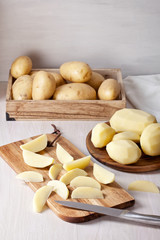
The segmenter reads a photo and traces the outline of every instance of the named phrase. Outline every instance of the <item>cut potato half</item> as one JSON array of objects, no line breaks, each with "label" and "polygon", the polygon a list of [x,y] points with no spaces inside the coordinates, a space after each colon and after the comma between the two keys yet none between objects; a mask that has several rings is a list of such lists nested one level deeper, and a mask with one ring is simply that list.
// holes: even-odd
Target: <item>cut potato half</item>
[{"label": "cut potato half", "polygon": [[115,174],[102,167],[95,163],[94,162],[93,169],[93,174],[96,179],[101,183],[106,184],[112,183],[115,179]]},{"label": "cut potato half", "polygon": [[63,164],[63,168],[68,171],[69,171],[76,168],[84,169],[85,168],[89,165],[91,158],[91,156],[85,156],[85,157],[75,160],[72,162],[65,163]]},{"label": "cut potato half", "polygon": [[26,171],[22,172],[15,177],[18,179],[20,179],[25,181],[26,182],[43,182],[43,178],[42,174],[39,173],[34,171]]},{"label": "cut potato half", "polygon": [[50,157],[34,153],[27,150],[23,150],[23,154],[24,162],[28,165],[32,167],[41,168],[47,167],[48,166],[52,164],[54,160],[52,157]]},{"label": "cut potato half", "polygon": [[69,192],[69,191],[66,185],[62,182],[58,180],[51,180],[53,181],[49,181],[47,185],[52,186],[53,186],[53,191],[54,191],[61,197],[66,200],[68,198]]},{"label": "cut potato half", "polygon": [[71,180],[78,176],[86,176],[87,174],[87,172],[81,169],[77,168],[72,170],[71,170],[64,174],[60,179],[60,181],[67,185],[70,184]]},{"label": "cut potato half", "polygon": [[137,191],[148,192],[156,193],[160,193],[159,189],[158,188],[153,182],[142,180],[138,180],[136,181],[135,181],[129,184],[128,189],[129,190]]},{"label": "cut potato half", "polygon": [[90,187],[80,187],[76,188],[76,189],[72,191],[71,198],[79,198],[94,199],[102,199],[104,198],[103,195],[102,191],[96,188]]},{"label": "cut potato half", "polygon": [[43,135],[42,135],[33,140],[22,145],[19,147],[23,150],[27,150],[33,152],[39,152],[45,149],[47,145],[47,135],[45,134]]},{"label": "cut potato half", "polygon": [[90,177],[84,176],[79,176],[75,177],[70,183],[70,186],[73,187],[91,187],[99,189],[101,189],[101,185],[94,179]]},{"label": "cut potato half", "polygon": [[49,170],[49,177],[53,180],[55,180],[59,174],[62,169],[62,164],[56,164],[52,166],[51,166]]},{"label": "cut potato half", "polygon": [[45,186],[44,186],[40,188],[35,192],[33,200],[33,208],[35,212],[40,213],[42,211],[43,207],[45,204],[53,189],[53,186],[47,186],[49,185]]},{"label": "cut potato half", "polygon": [[62,146],[58,143],[57,142],[56,153],[57,157],[60,162],[64,164],[65,163],[73,161],[74,159]]}]

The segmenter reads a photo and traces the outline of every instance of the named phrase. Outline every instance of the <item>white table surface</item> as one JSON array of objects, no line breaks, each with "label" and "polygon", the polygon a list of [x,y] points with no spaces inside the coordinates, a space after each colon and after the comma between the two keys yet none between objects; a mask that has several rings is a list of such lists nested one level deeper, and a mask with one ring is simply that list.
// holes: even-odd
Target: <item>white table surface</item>
[{"label": "white table surface", "polygon": [[[75,224],[66,222],[60,219],[48,208],[40,214],[32,212],[32,201],[34,193],[28,186],[28,185],[20,181],[15,178],[16,174],[2,158],[0,158],[0,204],[1,208],[0,213],[0,239],[3,240],[52,240],[50,239],[57,240],[66,240],[71,238],[75,240],[85,239],[90,240],[115,239],[132,240],[152,240],[152,239],[156,240],[160,239],[160,227],[149,226],[121,220],[106,216],[84,223]],[[5,118],[5,99],[7,82],[0,82],[0,146],[15,141],[39,134],[52,132],[51,123],[54,123],[62,132],[64,137],[68,138],[73,143],[85,154],[88,154],[85,143],[85,139],[87,134],[97,122],[95,121],[12,121],[7,122]],[[131,195],[134,196],[136,201],[134,206],[129,209],[142,213],[155,214],[160,215],[160,194],[136,192],[131,191]],[[146,180],[153,181],[160,188],[160,170],[142,174],[126,173],[107,168],[115,173],[117,182],[126,190],[129,183],[135,180]]]}]

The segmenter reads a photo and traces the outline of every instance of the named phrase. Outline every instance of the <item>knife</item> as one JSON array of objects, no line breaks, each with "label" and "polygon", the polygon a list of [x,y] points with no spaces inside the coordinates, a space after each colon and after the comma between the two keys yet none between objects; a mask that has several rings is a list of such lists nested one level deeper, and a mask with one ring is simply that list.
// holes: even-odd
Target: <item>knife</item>
[{"label": "knife", "polygon": [[106,215],[123,219],[128,220],[139,222],[147,224],[160,226],[160,216],[156,215],[149,215],[132,212],[128,210],[124,210],[107,207],[100,206],[96,205],[87,204],[78,202],[66,201],[54,201],[62,205],[67,207],[72,208],[88,211],[89,211],[101,214]]}]

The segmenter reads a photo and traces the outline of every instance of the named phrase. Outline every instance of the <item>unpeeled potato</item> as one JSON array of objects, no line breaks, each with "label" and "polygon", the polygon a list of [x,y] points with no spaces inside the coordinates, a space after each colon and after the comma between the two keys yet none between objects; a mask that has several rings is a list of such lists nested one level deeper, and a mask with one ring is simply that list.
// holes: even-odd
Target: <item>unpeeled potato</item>
[{"label": "unpeeled potato", "polygon": [[90,80],[92,75],[92,71],[88,64],[87,64],[83,62],[77,61],[73,61],[71,62],[67,62],[61,65],[60,68],[60,73],[64,79],[69,81],[77,83],[81,83],[86,82]]},{"label": "unpeeled potato", "polygon": [[14,100],[28,100],[32,99],[32,86],[33,82],[32,78],[28,75],[24,75],[20,77],[13,83],[12,88],[12,96]]},{"label": "unpeeled potato", "polygon": [[32,68],[32,60],[27,56],[21,56],[17,58],[16,58],[12,64],[11,69],[11,75],[15,78],[17,78],[23,75],[28,75],[30,72]]},{"label": "unpeeled potato", "polygon": [[97,91],[101,84],[104,80],[104,77],[100,74],[96,72],[92,72],[92,75],[90,80],[86,82],[86,83],[92,87]]},{"label": "unpeeled potato", "polygon": [[60,74],[55,72],[50,72],[53,76],[56,82],[56,87],[58,87],[67,83],[65,81]]},{"label": "unpeeled potato", "polygon": [[35,76],[33,80],[32,96],[33,100],[43,100],[48,99],[52,96],[54,92],[56,87],[56,83],[54,77],[50,73],[43,71],[39,71]]},{"label": "unpeeled potato", "polygon": [[104,100],[112,100],[116,99],[119,95],[120,91],[120,86],[117,80],[113,79],[107,79],[103,81],[98,90],[98,95],[99,99]]},{"label": "unpeeled potato", "polygon": [[65,84],[57,88],[54,94],[53,99],[58,100],[95,100],[96,98],[96,91],[90,86],[86,84],[82,83],[68,83],[70,84]]}]

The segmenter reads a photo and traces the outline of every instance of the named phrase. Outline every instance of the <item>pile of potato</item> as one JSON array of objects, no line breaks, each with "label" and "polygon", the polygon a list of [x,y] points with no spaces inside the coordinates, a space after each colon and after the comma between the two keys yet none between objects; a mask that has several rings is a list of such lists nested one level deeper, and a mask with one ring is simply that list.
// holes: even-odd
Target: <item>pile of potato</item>
[{"label": "pile of potato", "polygon": [[94,127],[92,131],[91,140],[95,148],[100,148],[105,147],[108,154],[113,160],[122,164],[131,164],[137,162],[140,158],[142,154],[142,150],[147,156],[156,156],[160,155],[160,123],[157,123],[155,116],[141,110],[135,109],[130,109],[124,108],[114,113],[110,120],[110,126],[105,123],[99,123]]},{"label": "pile of potato", "polygon": [[20,56],[12,63],[11,70],[11,75],[16,79],[12,87],[12,96],[14,100],[44,100],[48,99],[61,100],[93,100],[97,99],[106,100],[111,100],[115,99],[119,96],[120,90],[120,86],[117,80],[113,79],[106,79],[100,74],[96,72],[92,71],[89,65],[83,62],[75,61],[65,63],[60,66],[59,73],[54,72],[38,71],[32,71],[32,61],[29,57],[25,56]]}]

